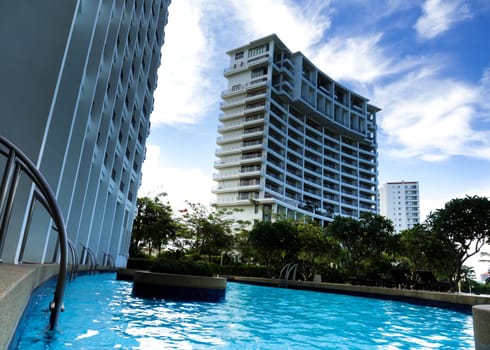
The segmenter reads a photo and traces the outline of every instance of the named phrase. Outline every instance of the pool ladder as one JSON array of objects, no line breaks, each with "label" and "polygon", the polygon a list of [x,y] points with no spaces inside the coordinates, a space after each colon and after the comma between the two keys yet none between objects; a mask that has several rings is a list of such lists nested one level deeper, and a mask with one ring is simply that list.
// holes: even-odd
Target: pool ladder
[{"label": "pool ladder", "polygon": [[71,267],[69,276],[69,280],[70,282],[74,280],[78,273],[79,260],[78,253],[72,241],[68,239],[67,241],[69,250],[70,250],[71,262]]},{"label": "pool ladder", "polygon": [[103,262],[103,266],[108,266],[110,270],[115,270],[115,265],[114,260],[111,254],[105,252],[103,253],[104,255]]},{"label": "pool ladder", "polygon": [[[296,278],[296,274],[298,265],[298,263],[292,264],[294,263],[289,263],[282,267],[279,277],[280,284],[278,285],[281,287],[287,288],[288,286],[288,280],[290,279],[290,275],[293,282]],[[283,272],[284,274],[284,281],[282,281],[283,277]]]},{"label": "pool ladder", "polygon": [[51,217],[57,232],[59,247],[58,253],[58,245],[55,250],[54,261],[56,261],[59,253],[59,268],[53,299],[49,305],[50,312],[49,327],[51,330],[55,328],[60,312],[63,308],[63,298],[67,276],[67,236],[65,224],[63,216],[55,195],[47,181],[36,166],[17,146],[1,135],[0,136],[0,155],[6,156],[6,160],[3,174],[0,179],[0,253],[3,249],[3,246],[9,223],[13,210],[17,190],[22,174],[26,175],[32,182],[35,186],[30,199],[28,214],[28,221],[25,226],[22,241],[21,251],[18,257],[18,261],[23,261],[23,251],[26,245],[27,235],[34,207],[34,203],[38,202],[44,207]]},{"label": "pool ladder", "polygon": [[82,254],[80,260],[80,264],[83,265],[89,265],[89,268],[88,272],[95,272],[97,265],[97,260],[95,255],[93,251],[88,247],[81,243],[80,244],[82,247]]}]

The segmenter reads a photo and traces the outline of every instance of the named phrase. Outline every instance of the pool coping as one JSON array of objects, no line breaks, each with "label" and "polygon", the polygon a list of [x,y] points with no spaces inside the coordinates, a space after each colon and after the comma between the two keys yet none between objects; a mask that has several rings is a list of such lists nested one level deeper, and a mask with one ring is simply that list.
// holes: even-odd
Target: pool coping
[{"label": "pool coping", "polygon": [[[32,264],[28,263],[18,264],[14,264],[0,263],[0,349],[8,349],[21,319],[28,304],[34,290],[50,279],[58,275],[59,271],[59,264]],[[78,271],[81,272],[89,271],[91,267],[87,265],[78,265]],[[111,269],[104,267],[98,267],[98,271],[108,271]],[[46,305],[47,310],[50,305]]]},{"label": "pool coping", "polygon": [[42,265],[34,264],[10,264],[0,263],[0,325],[0,349],[7,349],[10,343],[25,309],[30,299],[32,293],[37,287],[58,274],[59,266],[56,264],[46,264]]}]

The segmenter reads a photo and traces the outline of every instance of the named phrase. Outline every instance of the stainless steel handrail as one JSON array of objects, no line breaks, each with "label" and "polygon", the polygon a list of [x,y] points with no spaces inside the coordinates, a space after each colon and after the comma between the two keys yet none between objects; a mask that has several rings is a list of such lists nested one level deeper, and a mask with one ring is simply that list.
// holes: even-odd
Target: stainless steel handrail
[{"label": "stainless steel handrail", "polygon": [[282,279],[283,271],[284,273],[284,282],[283,287],[287,288],[288,284],[288,281],[290,277],[291,271],[293,274],[291,277],[292,280],[295,280],[296,276],[297,266],[298,268],[298,263],[292,264],[294,263],[289,263],[285,265],[284,265],[280,272],[279,279],[280,282]]},{"label": "stainless steel handrail", "polygon": [[107,266],[112,269],[116,266],[115,265],[114,260],[111,254],[106,252],[104,252],[104,256],[103,263],[104,266]]},{"label": "stainless steel handrail", "polygon": [[95,271],[97,266],[97,260],[95,254],[90,248],[91,247],[87,247],[88,252],[91,257],[91,260],[92,262],[90,271]]},{"label": "stainless steel handrail", "polygon": [[88,247],[86,246],[82,243],[79,244],[82,246],[82,254],[80,258],[80,264],[85,265],[88,260],[89,266],[89,272],[95,271],[97,264],[96,257],[92,250]]},{"label": "stainless steel handrail", "polygon": [[0,136],[0,144],[7,148],[7,152],[1,149],[0,152],[8,157],[7,165],[4,172],[0,189],[0,217],[1,221],[0,230],[0,253],[3,246],[4,236],[7,229],[11,214],[20,171],[26,174],[36,186],[42,199],[41,202],[46,204],[46,208],[55,224],[57,228],[60,251],[60,257],[58,277],[52,302],[50,304],[50,314],[49,327],[51,330],[55,328],[62,306],[67,274],[67,236],[66,229],[61,209],[51,188],[46,180],[34,164],[18,147],[1,135]]},{"label": "stainless steel handrail", "polygon": [[73,243],[68,239],[67,241],[71,254],[72,265],[71,267],[69,280],[72,281],[78,272],[78,253]]}]

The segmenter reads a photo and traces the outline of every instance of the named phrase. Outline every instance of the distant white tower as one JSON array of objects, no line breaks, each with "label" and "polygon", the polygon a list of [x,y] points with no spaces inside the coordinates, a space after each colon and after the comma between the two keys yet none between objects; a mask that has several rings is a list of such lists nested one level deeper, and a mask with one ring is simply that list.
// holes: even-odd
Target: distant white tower
[{"label": "distant white tower", "polygon": [[384,184],[380,189],[380,214],[392,220],[396,232],[411,228],[420,222],[419,191],[419,186],[418,182],[408,182],[402,181],[400,182],[389,182]]}]

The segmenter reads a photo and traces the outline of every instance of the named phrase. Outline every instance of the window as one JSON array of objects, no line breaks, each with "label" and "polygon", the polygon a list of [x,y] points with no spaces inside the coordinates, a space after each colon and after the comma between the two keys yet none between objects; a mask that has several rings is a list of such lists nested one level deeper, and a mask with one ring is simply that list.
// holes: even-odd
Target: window
[{"label": "window", "polygon": [[262,68],[257,68],[252,70],[251,74],[251,78],[253,79],[261,76],[267,74],[267,68],[265,67],[260,67]]},{"label": "window", "polygon": [[265,52],[269,51],[269,44],[265,44],[249,49],[248,52],[248,57],[251,57],[259,55]]},{"label": "window", "polygon": [[244,56],[244,52],[242,51],[238,52],[235,54],[235,60],[242,59]]}]

